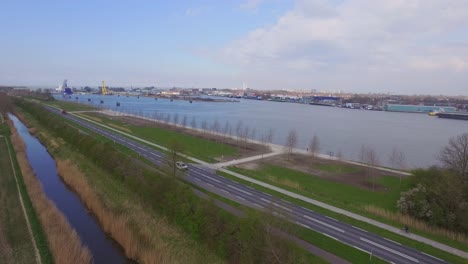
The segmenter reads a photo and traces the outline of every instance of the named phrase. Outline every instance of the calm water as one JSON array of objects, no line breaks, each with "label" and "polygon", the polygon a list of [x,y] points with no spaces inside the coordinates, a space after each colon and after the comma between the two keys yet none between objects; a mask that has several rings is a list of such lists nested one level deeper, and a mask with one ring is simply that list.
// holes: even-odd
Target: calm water
[{"label": "calm water", "polygon": [[[374,148],[379,156],[380,164],[389,166],[389,157],[394,147],[405,153],[408,166],[413,167],[427,167],[437,163],[437,156],[441,148],[447,144],[449,138],[468,131],[468,121],[454,120],[431,117],[425,114],[411,113],[399,113],[348,109],[290,103],[285,103],[240,99],[240,103],[224,103],[202,102],[174,101],[144,97],[137,97],[89,95],[73,95],[68,100],[135,114],[142,114],[148,117],[153,117],[155,112],[173,114],[178,113],[180,121],[183,115],[188,115],[188,125],[194,116],[199,128],[203,119],[211,123],[218,119],[222,128],[227,120],[233,128],[240,119],[243,124],[256,129],[256,138],[269,129],[274,129],[274,143],[285,144],[286,137],[290,129],[295,129],[298,133],[299,139],[298,148],[305,148],[314,133],[319,137],[321,148],[321,153],[325,154],[341,152],[346,159],[358,160],[359,152],[362,145]],[[120,102],[121,106],[116,108],[116,102]],[[64,99],[61,95],[56,99]],[[100,100],[104,100],[104,104],[100,104]],[[88,103],[88,97],[93,101]]]},{"label": "calm water", "polygon": [[46,195],[66,217],[71,226],[75,229],[82,241],[89,249],[93,255],[94,263],[126,263],[127,261],[123,253],[105,233],[101,229],[97,221],[94,216],[90,215],[75,193],[68,189],[58,176],[55,162],[46,149],[36,138],[30,135],[28,129],[14,116],[10,115],[19,134],[23,140],[26,146],[27,157],[36,175],[41,182]]}]

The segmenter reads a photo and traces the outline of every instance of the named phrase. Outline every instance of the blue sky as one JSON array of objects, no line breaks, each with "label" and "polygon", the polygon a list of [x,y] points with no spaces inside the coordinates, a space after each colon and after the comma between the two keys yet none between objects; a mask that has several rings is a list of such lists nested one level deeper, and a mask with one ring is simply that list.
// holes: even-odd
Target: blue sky
[{"label": "blue sky", "polygon": [[309,89],[352,92],[375,92],[447,94],[468,94],[468,2],[464,0],[411,0],[405,1],[383,0],[308,0],[182,1],[8,1],[3,1],[0,13],[0,34],[2,38],[0,45],[0,84],[57,86],[66,77],[72,86],[97,85],[104,80],[112,86],[147,86],[222,87],[230,88],[241,87],[243,80],[254,89]]}]

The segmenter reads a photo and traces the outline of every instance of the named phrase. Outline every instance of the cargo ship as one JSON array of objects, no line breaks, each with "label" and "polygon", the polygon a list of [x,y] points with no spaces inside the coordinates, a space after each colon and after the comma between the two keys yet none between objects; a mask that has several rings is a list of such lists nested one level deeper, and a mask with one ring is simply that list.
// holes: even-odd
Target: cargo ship
[{"label": "cargo ship", "polygon": [[468,120],[468,112],[460,113],[462,112],[454,112],[448,113],[440,112],[436,115],[440,118],[459,119],[457,120]]}]

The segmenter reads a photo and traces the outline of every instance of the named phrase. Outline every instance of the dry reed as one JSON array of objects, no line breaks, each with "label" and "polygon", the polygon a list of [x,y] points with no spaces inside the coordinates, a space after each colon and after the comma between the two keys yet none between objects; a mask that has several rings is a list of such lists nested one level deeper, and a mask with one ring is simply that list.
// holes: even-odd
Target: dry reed
[{"label": "dry reed", "polygon": [[[143,213],[144,210],[139,210],[131,215],[121,213],[117,214],[105,206],[88,182],[85,175],[81,172],[79,168],[69,160],[56,160],[59,174],[67,185],[77,192],[81,199],[97,218],[105,232],[110,234],[122,247],[129,258],[136,260],[142,263],[174,263],[179,262],[167,252],[171,250],[169,250],[165,244],[156,241],[149,235],[155,231],[149,229],[150,225],[146,224],[151,221],[148,216]],[[135,225],[134,220],[138,219],[138,227],[130,228]],[[126,207],[133,207],[136,205],[129,205]]]},{"label": "dry reed", "polygon": [[432,234],[442,236],[462,243],[468,246],[468,238],[465,234],[457,232],[452,231],[447,229],[430,225],[421,220],[419,220],[411,216],[397,212],[392,212],[372,205],[368,205],[364,207],[366,211],[378,216],[384,217],[391,220],[403,225],[407,225],[415,229]]},{"label": "dry reed", "polygon": [[7,240],[6,235],[6,231],[5,233],[3,229],[2,231],[2,226],[0,223],[0,263],[12,263],[14,262],[13,251],[12,247],[10,245]]},{"label": "dry reed", "polygon": [[12,134],[11,138],[16,154],[17,160],[21,170],[26,188],[35,210],[41,223],[48,240],[49,247],[56,263],[92,263],[92,257],[89,251],[81,242],[79,237],[73,228],[69,224],[63,214],[57,208],[53,202],[49,200],[43,191],[41,184],[35,175],[28,161],[25,151],[25,146],[22,140],[17,133],[15,128],[10,121],[9,123]]}]

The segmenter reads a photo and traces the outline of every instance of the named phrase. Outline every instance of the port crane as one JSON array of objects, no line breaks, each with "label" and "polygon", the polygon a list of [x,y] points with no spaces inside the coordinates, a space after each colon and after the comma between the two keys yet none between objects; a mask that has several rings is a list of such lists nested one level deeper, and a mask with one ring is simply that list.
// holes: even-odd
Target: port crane
[{"label": "port crane", "polygon": [[108,91],[105,85],[105,83],[106,82],[102,81],[102,87],[101,91],[102,95],[108,95]]}]

